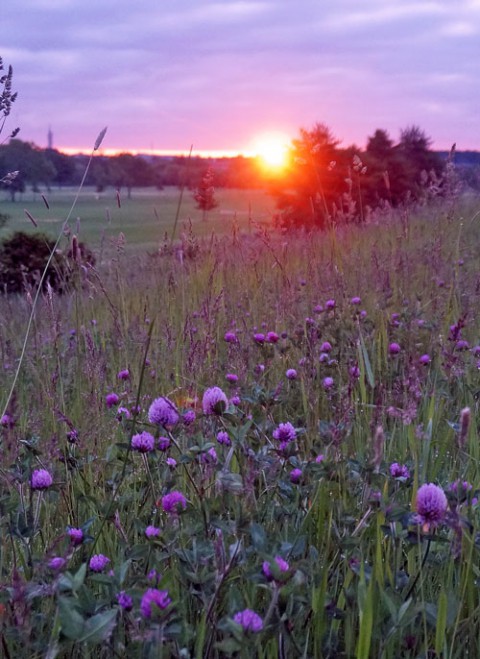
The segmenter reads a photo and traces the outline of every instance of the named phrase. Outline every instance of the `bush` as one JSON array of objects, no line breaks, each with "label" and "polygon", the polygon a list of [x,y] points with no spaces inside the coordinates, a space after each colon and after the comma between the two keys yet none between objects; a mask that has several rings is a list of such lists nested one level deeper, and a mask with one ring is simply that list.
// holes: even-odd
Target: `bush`
[{"label": "bush", "polygon": [[[5,293],[19,293],[27,287],[37,286],[40,280],[56,243],[41,233],[33,234],[27,234],[23,232],[15,232],[13,236],[3,242],[0,248],[0,289]],[[94,265],[95,261],[93,254],[84,244],[75,242],[75,259],[72,248],[65,253],[58,250],[51,261],[44,282],[44,288],[49,284],[56,292],[63,292],[71,280],[73,274],[78,265],[85,264]]]}]

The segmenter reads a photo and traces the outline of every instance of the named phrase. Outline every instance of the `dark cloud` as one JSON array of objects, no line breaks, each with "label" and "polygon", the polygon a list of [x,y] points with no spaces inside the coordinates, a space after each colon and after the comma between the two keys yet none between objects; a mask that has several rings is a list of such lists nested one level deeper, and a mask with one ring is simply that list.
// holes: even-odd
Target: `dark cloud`
[{"label": "dark cloud", "polygon": [[104,123],[109,125],[107,146],[130,148],[184,148],[193,142],[198,149],[243,149],[259,131],[273,129],[295,135],[300,127],[324,120],[344,142],[362,144],[377,127],[387,128],[395,138],[400,127],[416,122],[430,134],[438,146],[447,147],[455,140],[463,148],[480,148],[480,140],[476,126],[480,91],[478,66],[480,19],[480,1],[462,0],[455,2],[372,0],[363,3],[353,0],[320,3],[316,0],[294,3],[289,0],[144,0],[140,3],[112,0],[3,0],[1,9],[3,58],[14,66],[15,86],[20,93],[12,123],[21,125],[23,137],[44,145],[49,124],[59,145],[89,146]]}]

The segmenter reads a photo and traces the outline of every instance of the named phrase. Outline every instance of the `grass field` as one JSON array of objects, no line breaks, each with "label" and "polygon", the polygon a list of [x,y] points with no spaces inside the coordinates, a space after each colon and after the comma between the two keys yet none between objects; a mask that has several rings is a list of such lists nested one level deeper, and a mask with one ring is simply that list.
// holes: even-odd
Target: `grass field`
[{"label": "grass field", "polygon": [[[94,250],[98,250],[101,243],[107,248],[111,241],[115,241],[121,231],[125,235],[127,248],[155,251],[167,232],[171,238],[181,192],[178,188],[166,188],[160,191],[154,188],[134,189],[130,200],[125,193],[120,195],[119,208],[115,189],[109,189],[99,194],[92,188],[84,188],[81,193],[72,216],[71,228]],[[244,191],[225,189],[218,189],[215,196],[219,206],[209,213],[205,222],[202,218],[202,212],[195,208],[195,203],[189,190],[184,190],[178,221],[177,238],[186,225],[190,220],[197,236],[229,233],[236,222],[248,230],[249,220],[258,223],[268,222],[274,211],[274,200],[261,190]],[[67,188],[43,191],[51,209],[46,208],[40,193],[25,192],[14,204],[5,197],[0,198],[0,213],[8,214],[12,218],[0,233],[0,239],[15,230],[30,231],[36,230],[25,214],[24,208],[37,220],[38,228],[52,237],[56,237],[70,209],[76,190]]]},{"label": "grass field", "polygon": [[[169,250],[152,259],[138,259],[147,243],[140,207],[155,243],[171,222],[176,199],[172,194],[168,219],[160,231],[151,216],[155,198],[139,196],[116,210],[114,198],[95,201],[87,194],[75,213],[82,215],[80,235],[95,244],[106,226],[105,207],[111,206],[113,237],[125,230],[134,251],[118,250],[96,268],[77,269],[78,287],[66,295],[45,291],[32,313],[33,291],[0,298],[0,348],[2,372],[0,435],[0,653],[6,657],[81,659],[130,658],[241,659],[370,659],[477,658],[480,654],[480,453],[478,412],[480,353],[479,202],[472,198],[467,206],[441,205],[384,218],[382,223],[314,234],[247,231],[241,236],[225,228],[182,259]],[[269,213],[265,197],[225,193],[219,209]],[[193,228],[207,232],[222,216],[203,224],[197,215]],[[23,200],[10,227],[25,226]],[[28,210],[42,222],[39,202]]]}]

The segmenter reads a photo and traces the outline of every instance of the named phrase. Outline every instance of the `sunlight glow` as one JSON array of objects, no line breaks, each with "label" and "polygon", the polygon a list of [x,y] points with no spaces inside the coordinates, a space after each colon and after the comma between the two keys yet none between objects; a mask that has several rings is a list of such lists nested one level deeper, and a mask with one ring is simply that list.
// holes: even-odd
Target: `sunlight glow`
[{"label": "sunlight glow", "polygon": [[260,135],[254,140],[252,151],[261,158],[265,166],[272,169],[283,169],[287,164],[289,138],[282,134],[272,133]]}]

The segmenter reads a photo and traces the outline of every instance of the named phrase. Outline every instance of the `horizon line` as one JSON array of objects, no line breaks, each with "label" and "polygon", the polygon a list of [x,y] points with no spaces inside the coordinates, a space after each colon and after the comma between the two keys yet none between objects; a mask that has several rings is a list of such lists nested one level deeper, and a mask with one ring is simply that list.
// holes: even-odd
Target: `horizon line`
[{"label": "horizon line", "polygon": [[[191,152],[191,157],[212,158],[234,158],[238,157],[253,158],[259,157],[260,153],[245,149],[191,149],[181,149],[123,148],[107,147],[97,149],[98,155],[109,156],[114,156],[127,153],[133,155],[142,155],[174,157],[188,157]],[[75,147],[68,147],[58,146],[53,148],[67,155],[91,155],[93,148]]]}]

